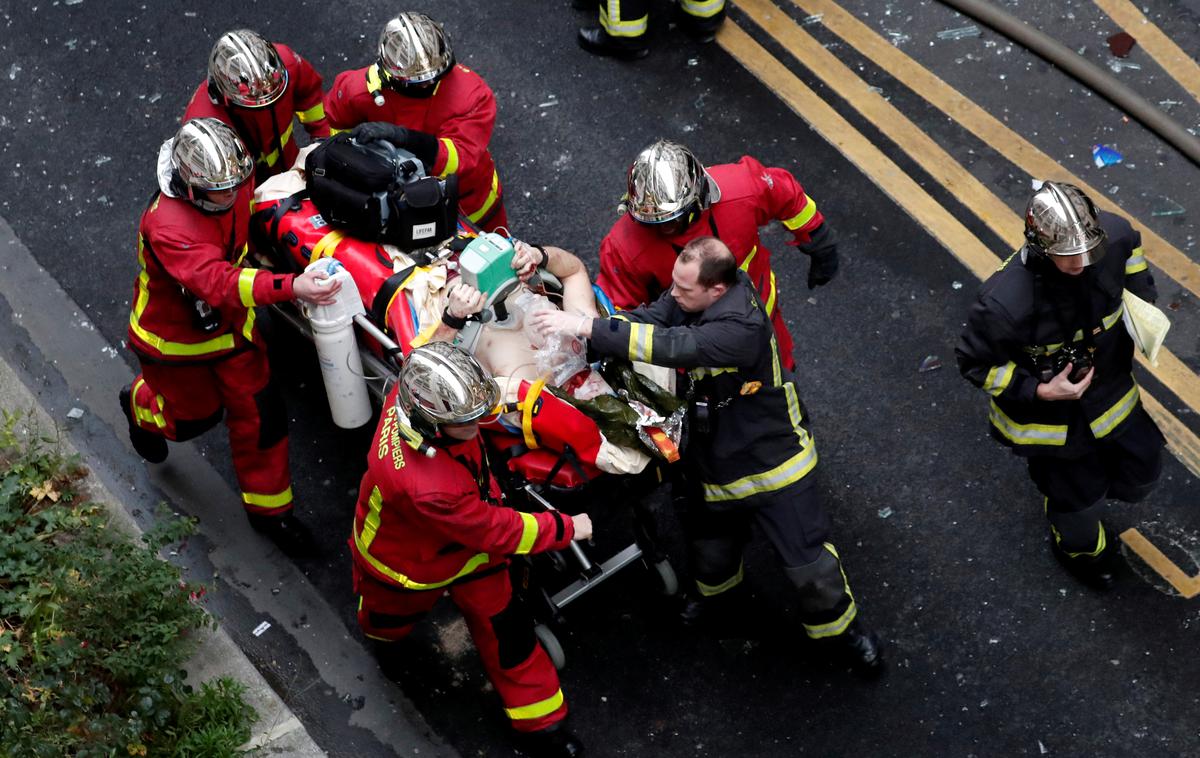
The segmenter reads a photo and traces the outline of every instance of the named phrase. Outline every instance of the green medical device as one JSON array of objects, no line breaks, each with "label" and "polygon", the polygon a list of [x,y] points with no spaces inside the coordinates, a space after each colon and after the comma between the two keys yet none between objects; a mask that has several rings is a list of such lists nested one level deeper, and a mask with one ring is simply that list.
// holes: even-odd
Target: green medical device
[{"label": "green medical device", "polygon": [[490,309],[497,303],[503,301],[520,283],[512,266],[512,261],[515,251],[512,241],[498,234],[489,232],[481,235],[472,240],[459,256],[459,272],[464,282],[487,295],[486,307]]}]

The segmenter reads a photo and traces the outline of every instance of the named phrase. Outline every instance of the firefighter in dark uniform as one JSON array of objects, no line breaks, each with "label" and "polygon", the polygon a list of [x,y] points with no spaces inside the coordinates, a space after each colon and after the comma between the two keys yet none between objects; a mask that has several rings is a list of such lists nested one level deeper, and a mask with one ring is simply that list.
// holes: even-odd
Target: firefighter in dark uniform
[{"label": "firefighter in dark uniform", "polygon": [[1012,256],[982,286],[956,350],[960,371],[968,380],[992,396],[989,415],[991,435],[1027,460],[1029,475],[1043,496],[1054,555],[1075,577],[1101,590],[1113,585],[1117,547],[1099,517],[1106,497],[1135,503],[1151,492],[1160,474],[1163,437],[1140,402],[1139,388],[1132,374],[1133,342],[1122,322],[1124,289],[1151,303],[1158,296],[1141,247],[1140,234],[1123,218],[1098,210],[1078,187],[1047,181],[1029,200],[1025,218],[1026,244]]},{"label": "firefighter in dark uniform", "polygon": [[[598,26],[580,28],[577,41],[584,50],[597,55],[629,60],[643,58],[649,53],[648,35],[650,3],[646,0],[573,0],[573,6],[582,9],[598,9]],[[697,42],[707,43],[713,40],[726,15],[726,0],[671,0],[672,15],[680,29]]]},{"label": "firefighter in dark uniform", "polygon": [[880,642],[857,621],[858,609],[836,549],[830,541],[831,524],[811,475],[818,459],[792,372],[785,368],[772,325],[754,286],[724,243],[711,236],[689,241],[675,263],[672,287],[654,302],[608,319],[593,319],[559,311],[534,313],[529,318],[540,332],[570,332],[588,339],[595,353],[688,370],[691,419],[684,459],[692,496],[683,516],[695,593],[690,593],[684,616],[709,615],[743,579],[742,555],[753,522],[765,532],[783,561],[785,574],[800,593],[801,618],[808,637],[841,642],[854,665],[873,671],[882,665]]}]

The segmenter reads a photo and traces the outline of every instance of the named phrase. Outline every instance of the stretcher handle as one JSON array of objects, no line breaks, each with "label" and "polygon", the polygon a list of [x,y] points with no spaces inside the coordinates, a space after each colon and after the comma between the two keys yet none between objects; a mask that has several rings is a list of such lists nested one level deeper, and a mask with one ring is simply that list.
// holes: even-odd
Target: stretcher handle
[{"label": "stretcher handle", "polygon": [[354,322],[365,332],[374,338],[384,349],[388,357],[395,360],[397,356],[402,355],[402,348],[385,332],[377,327],[373,321],[364,314],[356,314],[353,318]]},{"label": "stretcher handle", "polygon": [[[572,553],[580,563],[584,572],[590,574],[593,570],[593,565],[577,542],[573,541],[568,545]],[[546,510],[553,512],[558,510],[546,499],[536,492],[532,485],[526,484],[523,489],[528,496]]]}]

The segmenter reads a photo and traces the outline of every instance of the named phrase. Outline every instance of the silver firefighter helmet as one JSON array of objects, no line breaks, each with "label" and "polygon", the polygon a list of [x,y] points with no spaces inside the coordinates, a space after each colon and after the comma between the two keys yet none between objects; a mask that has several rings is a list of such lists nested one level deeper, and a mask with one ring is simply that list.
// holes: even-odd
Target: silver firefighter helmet
[{"label": "silver firefighter helmet", "polygon": [[703,211],[720,198],[719,189],[698,159],[688,148],[668,140],[659,140],[641,151],[629,167],[627,185],[626,208],[635,220],[644,224],[662,224]]},{"label": "silver firefighter helmet", "polygon": [[232,206],[233,198],[227,204],[215,203],[207,197],[208,193],[236,188],[254,174],[254,162],[243,143],[231,127],[214,118],[200,118],[187,121],[180,128],[172,142],[170,155],[171,167],[180,179],[182,193],[197,206],[206,211],[221,212]]},{"label": "silver firefighter helmet", "polygon": [[1096,262],[1103,255],[1105,234],[1098,221],[1095,205],[1078,187],[1065,183],[1047,181],[1030,197],[1025,214],[1025,236],[1028,243],[1037,252],[1051,256],[1084,256],[1084,266]]},{"label": "silver firefighter helmet", "polygon": [[455,62],[450,42],[442,26],[424,14],[416,12],[404,12],[389,20],[380,36],[378,47],[380,73],[383,77],[404,85],[432,82],[444,75]]},{"label": "silver firefighter helmet", "polygon": [[249,108],[260,108],[274,103],[285,92],[288,82],[287,70],[275,46],[254,31],[240,29],[225,33],[216,41],[209,56],[208,73],[211,95],[223,97],[229,104]]},{"label": "silver firefighter helmet", "polygon": [[499,389],[489,373],[468,353],[448,343],[442,342],[431,342],[414,349],[405,360],[399,374],[397,400],[399,408],[413,423],[414,428],[424,433],[435,433],[442,424],[466,424],[484,417],[498,405],[500,398]]}]

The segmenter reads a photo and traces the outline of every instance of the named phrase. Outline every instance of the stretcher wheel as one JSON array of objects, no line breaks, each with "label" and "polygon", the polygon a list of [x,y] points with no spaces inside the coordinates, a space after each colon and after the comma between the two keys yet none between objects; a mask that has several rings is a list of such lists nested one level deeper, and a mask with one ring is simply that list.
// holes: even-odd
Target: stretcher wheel
[{"label": "stretcher wheel", "polygon": [[534,630],[536,637],[546,651],[551,661],[557,670],[562,670],[565,665],[565,653],[557,637],[551,629],[546,624],[536,624]]},{"label": "stretcher wheel", "polygon": [[679,587],[678,578],[669,560],[665,558],[653,564],[653,567],[658,576],[660,584],[660,590],[663,595],[670,596],[677,594]]}]

